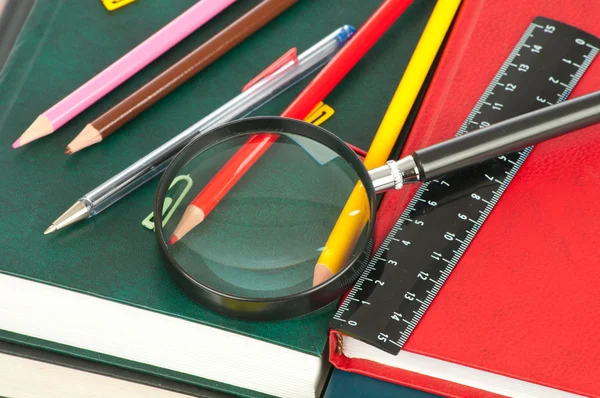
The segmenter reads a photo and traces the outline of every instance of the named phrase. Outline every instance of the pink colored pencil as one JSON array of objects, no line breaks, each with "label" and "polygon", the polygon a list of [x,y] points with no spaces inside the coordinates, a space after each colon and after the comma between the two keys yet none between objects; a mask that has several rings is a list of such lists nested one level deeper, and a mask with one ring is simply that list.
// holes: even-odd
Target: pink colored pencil
[{"label": "pink colored pencil", "polygon": [[14,149],[52,133],[149,64],[233,3],[236,0],[201,0],[132,50],[73,92],[39,116],[33,123],[13,144]]}]

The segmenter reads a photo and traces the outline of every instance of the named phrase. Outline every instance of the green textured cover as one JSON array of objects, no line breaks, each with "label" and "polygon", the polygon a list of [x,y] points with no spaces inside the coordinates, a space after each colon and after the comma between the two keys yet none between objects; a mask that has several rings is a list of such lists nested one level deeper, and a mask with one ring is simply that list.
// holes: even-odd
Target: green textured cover
[{"label": "green textured cover", "polygon": [[[350,23],[358,28],[382,1],[358,0],[302,0],[273,22],[101,144],[70,157],[63,155],[64,147],[86,124],[214,34],[258,2],[247,0],[237,2],[165,55],[52,135],[18,150],[11,149],[11,144],[28,126],[41,113],[193,4],[193,0],[141,0],[112,13],[105,10],[99,1],[38,0],[0,77],[0,165],[3,171],[0,181],[4,210],[0,218],[0,234],[4,243],[0,246],[0,271],[230,330],[318,356],[324,351],[332,308],[297,320],[273,323],[255,323],[232,320],[207,311],[192,302],[172,283],[163,267],[154,235],[139,224],[151,210],[157,181],[153,181],[93,219],[49,236],[42,235],[45,228],[81,195],[107,179],[239,93],[243,85],[289,48],[296,46],[302,51],[341,25]],[[358,147],[367,148],[387,106],[435,2],[431,0],[416,0],[412,6],[326,100],[337,112],[324,126]],[[32,345],[245,395],[248,391],[149,366],[0,331],[0,338]],[[254,114],[279,114],[302,88],[300,84]]]}]

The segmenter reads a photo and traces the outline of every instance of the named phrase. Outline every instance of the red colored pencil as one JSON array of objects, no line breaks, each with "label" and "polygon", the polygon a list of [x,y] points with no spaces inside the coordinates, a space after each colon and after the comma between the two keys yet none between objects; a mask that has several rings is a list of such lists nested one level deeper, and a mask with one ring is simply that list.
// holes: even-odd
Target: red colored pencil
[{"label": "red colored pencil", "polygon": [[[351,39],[298,96],[281,115],[288,118],[304,119],[320,101],[324,99],[398,18],[412,2],[412,0],[386,0],[364,24]],[[196,197],[188,207],[168,243],[173,244],[182,237],[194,227],[203,221],[206,216],[260,157],[278,138],[278,134],[255,134],[243,145]]]}]

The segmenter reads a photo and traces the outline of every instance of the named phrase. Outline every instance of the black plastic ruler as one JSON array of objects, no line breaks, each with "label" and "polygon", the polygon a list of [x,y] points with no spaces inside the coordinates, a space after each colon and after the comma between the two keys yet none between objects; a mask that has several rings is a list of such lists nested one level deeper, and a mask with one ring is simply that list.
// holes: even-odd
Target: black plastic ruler
[{"label": "black plastic ruler", "polygon": [[[530,152],[532,147],[493,160],[445,178],[433,181],[421,186],[352,289],[337,311],[331,323],[332,328],[394,354],[398,353],[435,297]],[[598,53],[600,46],[600,40],[578,29],[547,18],[538,17],[530,25],[477,103],[456,135],[460,135],[565,100]]]}]

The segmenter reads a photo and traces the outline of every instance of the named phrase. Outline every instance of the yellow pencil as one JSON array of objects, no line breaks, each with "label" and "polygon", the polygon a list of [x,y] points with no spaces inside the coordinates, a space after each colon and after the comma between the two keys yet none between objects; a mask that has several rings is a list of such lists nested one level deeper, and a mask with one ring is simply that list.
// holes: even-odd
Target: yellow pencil
[{"label": "yellow pencil", "polygon": [[[428,73],[456,13],[460,4],[460,0],[439,0],[433,11],[407,67],[365,158],[364,163],[367,169],[382,166],[387,160]],[[369,217],[366,192],[360,183],[355,188],[336,223],[315,268],[313,281],[313,285],[319,284],[328,279],[345,264]]]}]

